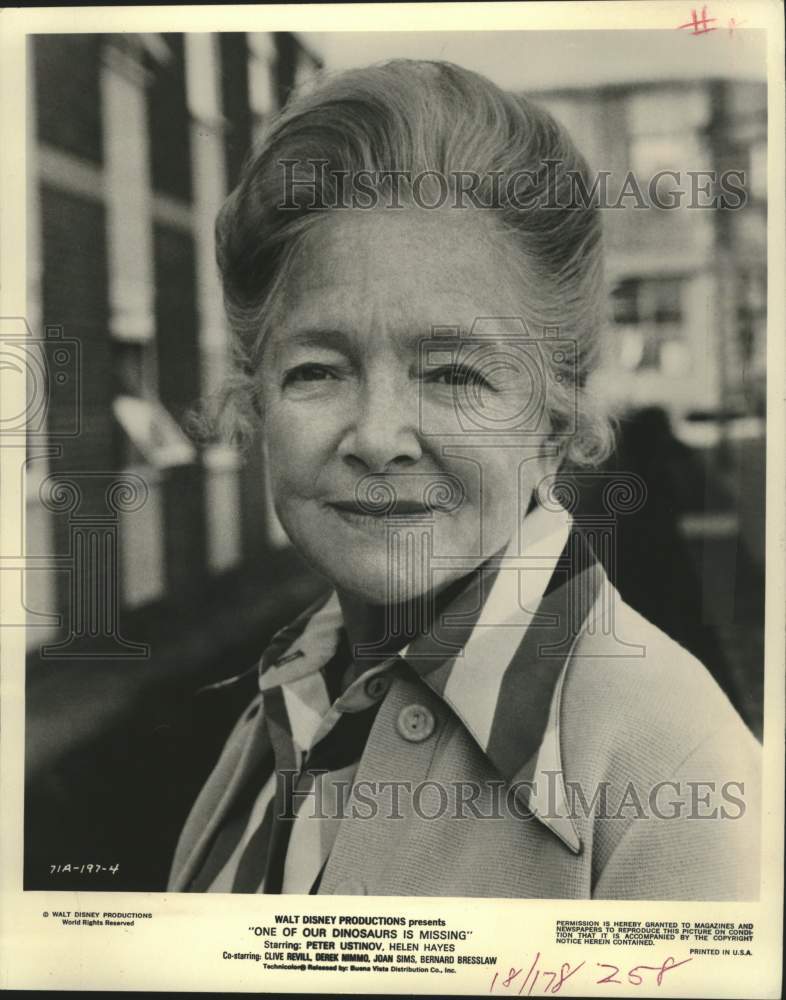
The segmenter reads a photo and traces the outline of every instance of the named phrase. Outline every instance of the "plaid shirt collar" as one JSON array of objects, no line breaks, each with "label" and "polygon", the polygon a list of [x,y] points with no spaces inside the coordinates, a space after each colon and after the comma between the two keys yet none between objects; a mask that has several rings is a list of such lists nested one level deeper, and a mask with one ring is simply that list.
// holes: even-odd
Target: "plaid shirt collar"
[{"label": "plaid shirt collar", "polygon": [[574,853],[581,851],[581,841],[569,809],[561,758],[559,704],[572,649],[605,578],[601,565],[567,513],[538,507],[522,521],[521,538],[514,538],[502,554],[489,560],[470,575],[465,586],[440,617],[439,624],[380,665],[365,671],[332,703],[322,670],[335,654],[344,635],[341,609],[335,592],[311,607],[273,638],[259,665],[259,686],[273,727],[291,744],[292,764],[299,765],[305,752],[329,732],[344,711],[358,711],[372,703],[366,691],[369,678],[388,671],[405,662],[456,715],[501,776],[513,787],[522,803]]}]

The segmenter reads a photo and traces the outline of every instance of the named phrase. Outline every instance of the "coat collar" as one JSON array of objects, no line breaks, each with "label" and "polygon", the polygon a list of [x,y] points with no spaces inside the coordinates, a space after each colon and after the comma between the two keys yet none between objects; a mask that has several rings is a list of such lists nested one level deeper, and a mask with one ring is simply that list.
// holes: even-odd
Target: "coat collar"
[{"label": "coat collar", "polygon": [[429,633],[418,637],[398,654],[364,674],[331,707],[321,683],[321,668],[333,657],[343,637],[343,625],[338,598],[333,592],[302,613],[290,626],[278,632],[259,665],[259,690],[289,701],[294,736],[307,746],[333,723],[331,716],[351,703],[359,683],[398,664],[406,664],[451,709],[500,775],[513,787],[519,800],[574,853],[581,851],[581,840],[569,808],[560,749],[560,701],[572,650],[606,577],[588,542],[565,512],[539,507],[522,521],[522,536],[475,571]]}]

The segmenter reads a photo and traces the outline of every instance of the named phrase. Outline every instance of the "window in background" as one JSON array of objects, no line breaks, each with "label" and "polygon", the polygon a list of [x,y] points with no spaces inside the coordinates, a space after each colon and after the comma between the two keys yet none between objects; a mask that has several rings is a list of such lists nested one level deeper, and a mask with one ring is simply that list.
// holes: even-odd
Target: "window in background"
[{"label": "window in background", "polygon": [[680,134],[699,130],[709,122],[711,110],[710,95],[705,85],[698,83],[690,86],[678,85],[649,86],[634,92],[628,98],[627,107],[629,132],[633,135],[650,134]]},{"label": "window in background", "polygon": [[191,136],[186,108],[186,80],[184,35],[175,33],[158,35],[164,46],[155,60],[155,68],[147,87],[147,118],[149,129],[150,180],[154,192],[187,203],[191,201]]},{"label": "window in background", "polygon": [[[683,131],[678,133],[633,134],[630,139],[630,165],[639,180],[645,184],[662,171],[673,171],[684,172],[690,170],[709,169],[709,156],[698,134],[694,132]],[[680,189],[689,192],[690,188],[685,179],[664,176],[658,183],[659,195],[664,204],[669,204],[669,191]]]},{"label": "window in background", "polygon": [[228,190],[234,187],[239,178],[240,170],[251,145],[252,133],[252,114],[250,110],[247,34],[239,32],[221,32],[217,41],[220,58],[220,80],[221,108],[225,124],[224,140],[225,171]]},{"label": "window in background", "polygon": [[652,242],[663,251],[665,246],[675,253],[704,256],[711,252],[713,237],[712,213],[708,211],[685,211],[689,203],[709,205],[717,193],[710,181],[709,173],[716,167],[706,134],[711,114],[710,94],[705,84],[679,88],[659,86],[632,92],[626,101],[627,135],[627,162],[649,200],[657,199],[655,207],[642,214],[648,217],[636,220],[636,227],[652,234]]},{"label": "window in background", "polygon": [[628,277],[617,284],[612,293],[612,320],[617,329],[620,343],[620,358],[625,368],[630,371],[654,370],[668,376],[680,377],[690,368],[690,350],[685,342],[684,319],[684,287],[687,279],[681,276]]},{"label": "window in background", "polygon": [[40,34],[35,36],[35,89],[43,99],[36,102],[37,137],[39,142],[75,156],[94,164],[100,164],[102,159],[102,126],[100,112],[100,66],[99,53],[102,43],[102,36],[93,34]]}]

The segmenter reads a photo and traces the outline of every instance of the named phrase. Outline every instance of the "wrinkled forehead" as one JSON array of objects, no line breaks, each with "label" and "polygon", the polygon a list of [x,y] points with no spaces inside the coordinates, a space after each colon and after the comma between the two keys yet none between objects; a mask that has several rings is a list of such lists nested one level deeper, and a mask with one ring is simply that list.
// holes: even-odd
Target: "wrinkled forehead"
[{"label": "wrinkled forehead", "polygon": [[285,276],[275,329],[278,338],[311,327],[347,329],[349,333],[397,328],[426,337],[434,327],[458,327],[468,333],[479,318],[525,316],[528,297],[534,294],[535,281],[528,277],[526,260],[504,241],[480,210],[379,209],[367,212],[358,209],[328,213],[303,236]]}]

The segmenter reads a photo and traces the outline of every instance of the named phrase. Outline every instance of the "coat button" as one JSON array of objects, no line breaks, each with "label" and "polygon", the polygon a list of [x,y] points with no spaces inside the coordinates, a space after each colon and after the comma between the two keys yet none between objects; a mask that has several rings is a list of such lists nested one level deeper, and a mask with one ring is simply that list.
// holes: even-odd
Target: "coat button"
[{"label": "coat button", "polygon": [[385,695],[390,686],[390,682],[389,677],[379,674],[368,679],[365,684],[364,689],[367,696],[373,700],[377,700]]},{"label": "coat button", "polygon": [[424,706],[419,704],[412,704],[402,709],[397,720],[397,727],[401,736],[409,742],[421,742],[427,739],[435,729],[435,719],[432,712]]},{"label": "coat button", "polygon": [[366,891],[365,887],[361,880],[356,878],[349,878],[337,884],[334,895],[365,895]]}]

